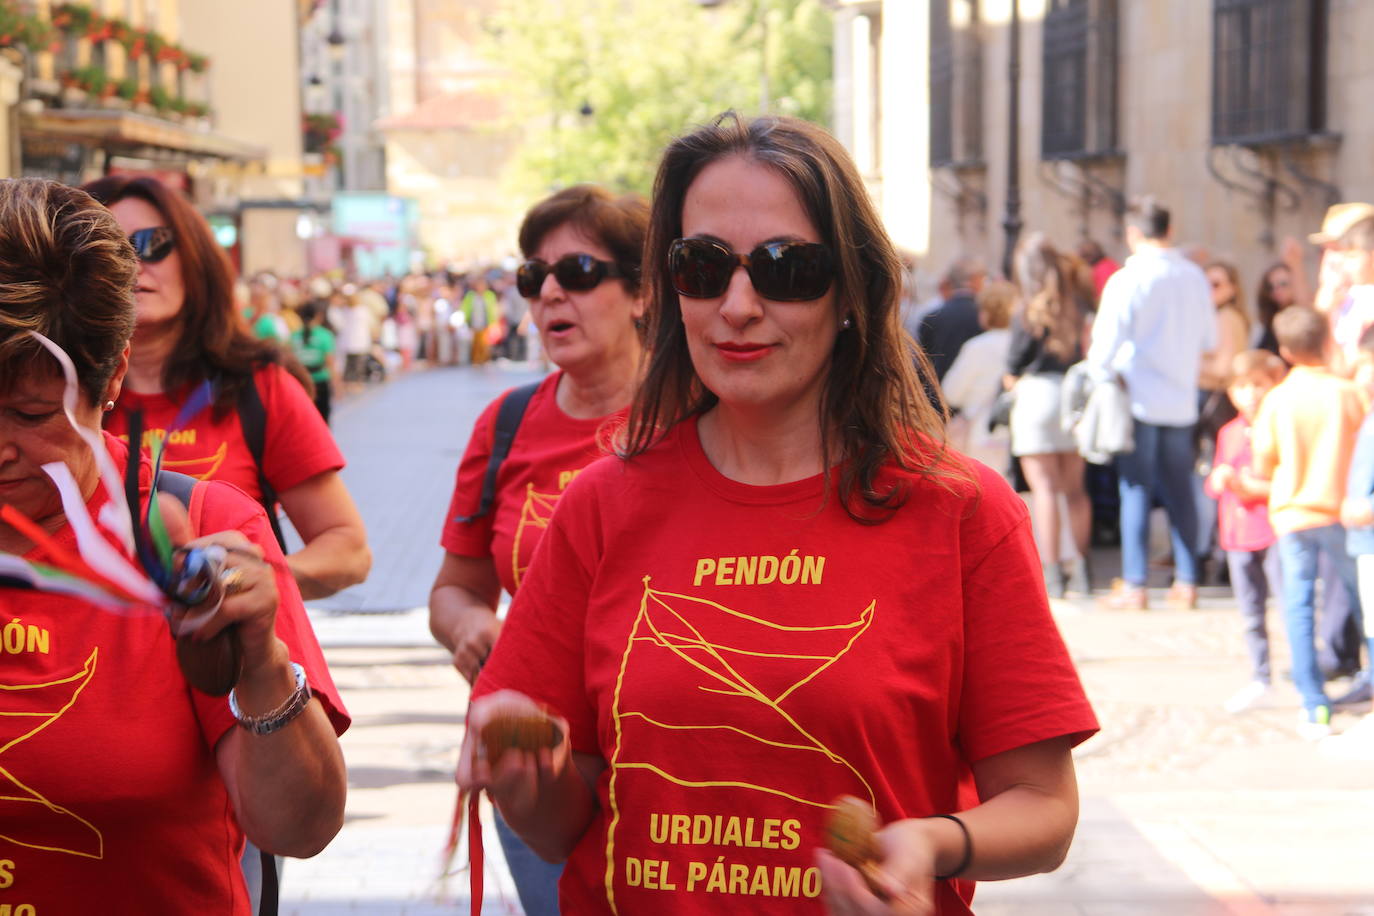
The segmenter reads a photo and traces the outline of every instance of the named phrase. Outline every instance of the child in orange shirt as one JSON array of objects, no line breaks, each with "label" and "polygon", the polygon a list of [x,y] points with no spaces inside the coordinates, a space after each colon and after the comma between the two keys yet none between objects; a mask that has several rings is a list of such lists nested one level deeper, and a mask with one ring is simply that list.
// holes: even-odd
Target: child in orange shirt
[{"label": "child in orange shirt", "polygon": [[1304,706],[1299,732],[1308,739],[1330,734],[1330,702],[1325,694],[1313,639],[1314,591],[1319,556],[1325,553],[1352,595],[1358,594],[1354,560],[1347,554],[1340,512],[1356,437],[1369,405],[1369,396],[1354,382],[1329,372],[1325,364],[1331,349],[1330,327],[1325,317],[1312,309],[1293,306],[1280,312],[1273,323],[1281,354],[1293,367],[1286,378],[1265,397],[1255,418],[1252,437],[1254,475],[1270,481],[1269,517],[1277,536],[1283,577],[1282,602],[1293,661],[1294,679]]}]

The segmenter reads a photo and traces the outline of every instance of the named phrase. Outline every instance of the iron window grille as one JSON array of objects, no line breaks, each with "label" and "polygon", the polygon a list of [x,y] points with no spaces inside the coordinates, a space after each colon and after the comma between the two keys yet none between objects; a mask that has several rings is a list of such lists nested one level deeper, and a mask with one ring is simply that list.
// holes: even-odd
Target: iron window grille
[{"label": "iron window grille", "polygon": [[1119,44],[1117,0],[1049,0],[1042,27],[1042,85],[1041,152],[1044,159],[1079,158],[1117,153]]},{"label": "iron window grille", "polygon": [[[934,167],[968,167],[981,165],[983,157],[982,106],[983,96],[982,73],[982,53],[978,0],[930,0],[930,42],[929,73],[930,95],[930,164]],[[960,13],[957,25],[951,16],[956,12]]]},{"label": "iron window grille", "polygon": [[1214,144],[1258,145],[1297,140],[1325,131],[1328,0],[1213,0],[1213,34],[1212,139]]}]

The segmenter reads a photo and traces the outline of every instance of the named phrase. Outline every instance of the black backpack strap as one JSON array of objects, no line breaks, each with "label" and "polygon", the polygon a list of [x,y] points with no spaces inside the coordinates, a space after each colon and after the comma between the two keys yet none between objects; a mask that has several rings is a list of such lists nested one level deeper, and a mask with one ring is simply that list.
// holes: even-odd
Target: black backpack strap
[{"label": "black backpack strap", "polygon": [[240,388],[236,408],[245,440],[258,472],[258,483],[261,494],[260,501],[266,510],[272,532],[284,554],[287,548],[277,514],[277,495],[263,471],[263,457],[265,449],[267,414],[258,389],[255,376],[250,376],[246,383]]},{"label": "black backpack strap", "polygon": [[495,497],[497,478],[501,466],[507,456],[530,400],[542,383],[538,381],[510,390],[502,401],[497,414],[492,449],[487,466],[478,508],[474,514],[466,516],[456,516],[453,521],[457,523],[468,523],[487,514]]}]

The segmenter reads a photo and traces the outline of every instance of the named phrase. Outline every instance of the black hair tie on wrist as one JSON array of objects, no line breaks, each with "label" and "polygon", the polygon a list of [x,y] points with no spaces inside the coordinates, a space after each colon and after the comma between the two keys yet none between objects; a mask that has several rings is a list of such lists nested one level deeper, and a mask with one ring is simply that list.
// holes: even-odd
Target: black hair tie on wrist
[{"label": "black hair tie on wrist", "polygon": [[937,880],[946,880],[955,878],[962,874],[970,865],[973,857],[973,845],[970,832],[964,822],[958,817],[952,814],[936,814],[931,817],[947,819],[955,823],[963,834],[964,842],[964,850],[963,855],[957,866],[949,873],[935,876]]}]

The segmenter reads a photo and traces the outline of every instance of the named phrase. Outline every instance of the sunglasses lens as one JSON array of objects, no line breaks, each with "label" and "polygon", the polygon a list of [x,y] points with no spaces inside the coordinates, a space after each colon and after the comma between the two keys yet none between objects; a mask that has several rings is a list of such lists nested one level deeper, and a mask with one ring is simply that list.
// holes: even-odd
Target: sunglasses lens
[{"label": "sunglasses lens", "polygon": [[575,254],[563,257],[556,262],[553,269],[556,279],[564,289],[574,291],[587,291],[597,286],[604,277],[605,269],[604,264],[591,256],[584,254]]},{"label": "sunglasses lens", "polygon": [[736,262],[732,254],[722,247],[704,239],[678,239],[671,244],[669,254],[669,271],[676,291],[681,295],[691,298],[713,298],[723,294],[728,286]]},{"label": "sunglasses lens", "polygon": [[527,260],[518,267],[516,278],[517,290],[525,299],[534,299],[539,296],[545,279],[549,271],[548,265],[541,261],[535,260]]},{"label": "sunglasses lens", "polygon": [[764,297],[780,301],[802,301],[816,299],[825,294],[834,279],[830,252],[824,245],[812,243],[777,243],[763,246],[753,252],[750,257],[750,278],[757,292]]},{"label": "sunglasses lens", "polygon": [[166,227],[150,227],[133,232],[130,237],[130,241],[138,258],[145,263],[156,263],[164,259],[173,251],[175,239],[170,229]]}]

